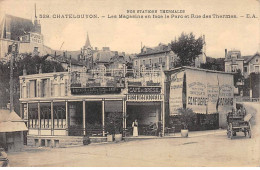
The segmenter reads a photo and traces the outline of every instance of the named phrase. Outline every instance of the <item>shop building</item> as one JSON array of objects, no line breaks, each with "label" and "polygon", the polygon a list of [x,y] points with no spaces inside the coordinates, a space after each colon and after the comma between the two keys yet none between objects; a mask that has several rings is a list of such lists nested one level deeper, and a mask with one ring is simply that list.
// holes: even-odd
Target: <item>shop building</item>
[{"label": "shop building", "polygon": [[[83,72],[60,72],[58,73],[49,73],[20,76],[20,83],[21,95],[20,101],[23,118],[27,123],[28,129],[27,144],[34,146],[45,146],[62,147],[67,145],[82,144],[88,135],[91,142],[106,141],[107,132],[105,127],[106,119],[110,113],[116,113],[121,114],[123,118],[122,123],[123,135],[131,135],[132,120],[138,119],[140,126],[143,130],[139,135],[153,135],[145,129],[151,124],[159,126],[163,126],[163,114],[164,100],[162,84],[160,84],[163,72],[152,72],[143,73],[141,77],[122,77],[104,76],[105,74],[94,74]],[[159,135],[159,130],[164,131],[158,127],[154,135]]]},{"label": "shop building", "polygon": [[210,128],[215,129],[220,128],[225,128],[227,124],[226,121],[226,117],[227,113],[231,112],[235,105],[234,96],[233,74],[224,72],[208,70],[191,67],[183,67],[165,71],[166,77],[166,100],[165,98],[166,105],[166,112],[167,126],[172,123],[177,121],[173,118],[178,116],[178,108],[190,108],[197,114],[197,118],[195,126],[197,126],[197,130],[206,130]]}]

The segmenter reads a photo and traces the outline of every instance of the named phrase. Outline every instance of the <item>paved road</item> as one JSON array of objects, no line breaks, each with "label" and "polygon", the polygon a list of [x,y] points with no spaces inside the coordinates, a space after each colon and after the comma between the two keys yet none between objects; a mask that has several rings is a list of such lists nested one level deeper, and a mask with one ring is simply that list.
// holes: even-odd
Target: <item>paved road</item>
[{"label": "paved road", "polygon": [[252,139],[242,137],[242,133],[236,138],[233,140],[227,139],[225,131],[221,131],[217,133],[208,134],[206,131],[204,135],[195,135],[188,138],[167,138],[125,142],[97,145],[91,144],[91,145],[69,148],[57,148],[27,149],[27,152],[13,153],[8,154],[12,166],[42,166],[40,167],[50,166],[54,167],[61,166],[97,166],[101,167],[106,166],[260,166],[259,157],[260,150],[259,143],[259,136],[255,135]]}]

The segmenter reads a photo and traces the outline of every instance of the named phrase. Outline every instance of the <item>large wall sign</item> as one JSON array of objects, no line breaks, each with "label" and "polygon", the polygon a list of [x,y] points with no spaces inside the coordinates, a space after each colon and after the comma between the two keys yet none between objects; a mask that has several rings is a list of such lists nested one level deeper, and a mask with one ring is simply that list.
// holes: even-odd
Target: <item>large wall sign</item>
[{"label": "large wall sign", "polygon": [[208,100],[207,91],[207,79],[206,72],[194,70],[186,70],[187,89],[187,108],[191,108],[194,112],[199,113],[206,114],[207,104]]},{"label": "large wall sign", "polygon": [[113,87],[90,87],[86,88],[78,87],[71,87],[71,94],[76,95],[92,95],[109,94],[117,94],[121,93],[121,88]]},{"label": "large wall sign", "polygon": [[183,93],[182,95],[183,88],[184,72],[180,72],[178,73],[172,74],[170,78],[171,82],[170,83],[170,88],[169,103],[170,115],[174,115],[178,114],[177,108],[178,109],[183,107]]},{"label": "large wall sign", "polygon": [[219,83],[218,74],[216,73],[210,73],[208,72],[206,73],[207,77],[207,92],[208,98],[207,113],[209,114],[218,112],[217,111],[217,103],[219,96]]},{"label": "large wall sign", "polygon": [[162,101],[163,99],[161,94],[128,94],[127,97],[127,101],[136,101],[143,102],[158,101]]},{"label": "large wall sign", "polygon": [[128,87],[128,93],[161,93],[161,87]]},{"label": "large wall sign", "polygon": [[43,36],[39,34],[35,33],[30,33],[30,41],[34,43],[41,44],[43,43]]}]

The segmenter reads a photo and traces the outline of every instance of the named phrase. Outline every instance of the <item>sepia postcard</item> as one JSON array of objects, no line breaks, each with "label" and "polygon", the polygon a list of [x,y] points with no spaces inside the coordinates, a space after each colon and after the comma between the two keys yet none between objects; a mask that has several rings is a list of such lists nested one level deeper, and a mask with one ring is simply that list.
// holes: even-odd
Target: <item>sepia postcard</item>
[{"label": "sepia postcard", "polygon": [[5,167],[260,167],[260,19],[260,0],[255,0],[140,0],[44,0],[0,0],[0,166]]}]

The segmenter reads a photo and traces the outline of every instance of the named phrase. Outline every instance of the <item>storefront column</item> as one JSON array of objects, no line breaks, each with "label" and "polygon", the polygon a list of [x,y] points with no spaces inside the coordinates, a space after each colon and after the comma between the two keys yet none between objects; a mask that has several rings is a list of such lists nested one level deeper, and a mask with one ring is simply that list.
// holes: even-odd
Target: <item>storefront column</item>
[{"label": "storefront column", "polygon": [[54,135],[54,114],[53,109],[54,111],[53,102],[54,101],[51,101],[51,135]]},{"label": "storefront column", "polygon": [[[26,111],[27,111],[26,118],[26,119],[28,123],[29,121],[29,103],[27,102],[26,106],[27,104]],[[28,125],[30,123],[26,124]],[[28,127],[29,126],[27,126],[27,127]]]},{"label": "storefront column", "polygon": [[23,105],[24,104],[20,103],[20,115],[21,119],[25,120],[24,119],[26,118],[24,118]]},{"label": "storefront column", "polygon": [[165,132],[165,108],[164,99],[161,103],[161,107],[162,121],[162,136],[164,136]]},{"label": "storefront column", "polygon": [[69,130],[68,131],[69,124],[69,120],[68,107],[68,101],[65,102],[66,118],[66,134],[68,137],[69,132],[68,134]]},{"label": "storefront column", "polygon": [[125,111],[125,100],[122,100],[122,109],[123,121],[122,119],[123,123],[122,121],[123,125],[122,123],[123,127],[123,137],[125,135],[124,131],[125,133],[125,120],[126,116]]},{"label": "storefront column", "polygon": [[126,100],[124,98],[123,102],[124,108],[123,113],[124,111],[124,128],[125,130],[127,125],[126,124],[126,115],[127,117],[126,108]]},{"label": "storefront column", "polygon": [[86,103],[83,99],[83,133],[85,137],[86,133],[86,119],[85,121],[86,117]]},{"label": "storefront column", "polygon": [[103,98],[102,100],[102,126],[103,136],[105,136],[105,102]]},{"label": "storefront column", "polygon": [[41,123],[40,114],[40,104],[38,101],[38,135],[41,135],[40,131],[41,127]]}]

